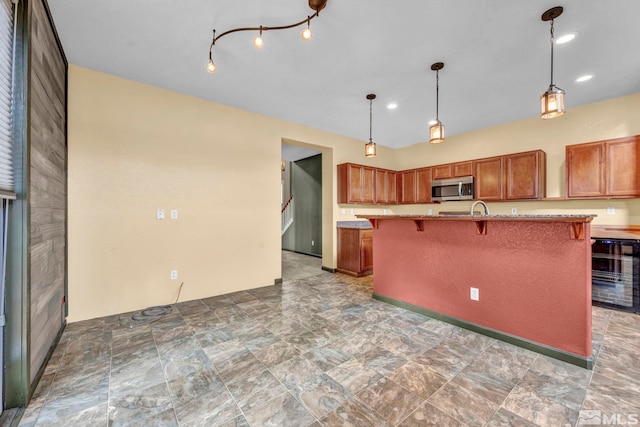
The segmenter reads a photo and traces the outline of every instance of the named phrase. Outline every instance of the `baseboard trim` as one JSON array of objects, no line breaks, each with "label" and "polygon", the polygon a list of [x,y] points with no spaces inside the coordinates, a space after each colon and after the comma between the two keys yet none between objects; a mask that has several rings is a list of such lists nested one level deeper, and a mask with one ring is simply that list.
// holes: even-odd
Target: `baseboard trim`
[{"label": "baseboard trim", "polygon": [[585,357],[554,348],[522,338],[476,324],[464,320],[391,298],[374,293],[372,297],[377,300],[402,308],[472,331],[501,341],[563,361],[589,370],[593,370],[593,356]]},{"label": "baseboard trim", "polygon": [[281,278],[277,278],[275,279],[274,280],[274,285],[282,284],[283,283],[283,279]]},{"label": "baseboard trim", "polygon": [[335,268],[333,268],[322,266],[321,269],[328,272],[332,273],[336,273],[337,271],[337,269]]}]

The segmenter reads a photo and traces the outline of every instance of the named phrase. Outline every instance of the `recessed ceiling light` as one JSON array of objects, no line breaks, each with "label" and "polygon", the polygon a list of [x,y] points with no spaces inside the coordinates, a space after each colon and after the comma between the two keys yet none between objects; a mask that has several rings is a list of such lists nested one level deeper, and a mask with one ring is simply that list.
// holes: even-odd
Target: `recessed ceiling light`
[{"label": "recessed ceiling light", "polygon": [[391,110],[391,109],[395,109],[399,106],[395,103],[389,103],[387,106],[387,108]]},{"label": "recessed ceiling light", "polygon": [[593,75],[584,75],[579,77],[574,81],[581,83],[579,82],[584,82],[589,80],[593,78]]},{"label": "recessed ceiling light", "polygon": [[574,39],[578,36],[578,35],[577,31],[573,33],[569,33],[561,36],[555,40],[555,43],[560,44],[568,43]]}]

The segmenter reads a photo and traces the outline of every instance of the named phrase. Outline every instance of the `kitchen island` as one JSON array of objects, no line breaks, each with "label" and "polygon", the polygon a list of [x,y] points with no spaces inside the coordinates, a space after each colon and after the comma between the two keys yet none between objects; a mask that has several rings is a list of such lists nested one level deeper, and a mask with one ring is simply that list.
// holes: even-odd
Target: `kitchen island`
[{"label": "kitchen island", "polygon": [[[373,227],[374,263],[374,298],[396,305],[584,367],[591,368],[591,252],[590,225],[593,215],[491,215],[427,216],[403,215],[377,216],[363,215],[357,217],[369,219]],[[477,300],[470,299],[477,289]]]}]

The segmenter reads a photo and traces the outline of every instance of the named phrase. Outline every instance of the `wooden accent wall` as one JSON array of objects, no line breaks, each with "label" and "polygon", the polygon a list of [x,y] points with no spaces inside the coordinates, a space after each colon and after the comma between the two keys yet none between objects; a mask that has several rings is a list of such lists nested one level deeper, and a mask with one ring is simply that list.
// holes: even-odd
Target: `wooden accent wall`
[{"label": "wooden accent wall", "polygon": [[30,211],[29,218],[30,240],[29,246],[30,282],[30,381],[35,379],[64,322],[64,312],[63,298],[65,294],[66,268],[66,152],[66,93],[67,63],[56,36],[55,30],[50,20],[46,4],[41,0],[35,0],[31,3],[29,97],[29,127],[30,133],[28,198]]}]

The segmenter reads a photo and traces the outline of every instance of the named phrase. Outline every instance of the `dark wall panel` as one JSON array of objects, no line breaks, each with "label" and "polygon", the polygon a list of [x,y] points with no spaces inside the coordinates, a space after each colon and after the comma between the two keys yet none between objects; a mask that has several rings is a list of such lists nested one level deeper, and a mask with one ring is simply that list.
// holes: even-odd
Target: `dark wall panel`
[{"label": "dark wall panel", "polygon": [[298,252],[316,255],[322,255],[322,156],[318,155],[308,158],[293,162],[291,168],[291,186],[295,204],[293,229],[294,227],[294,241],[293,250]]},{"label": "dark wall panel", "polygon": [[29,179],[30,281],[30,377],[34,380],[64,322],[63,305],[66,271],[66,91],[67,66],[57,42],[55,31],[50,22],[45,4],[40,0],[30,2],[30,32],[29,119],[29,151],[30,175]]}]

